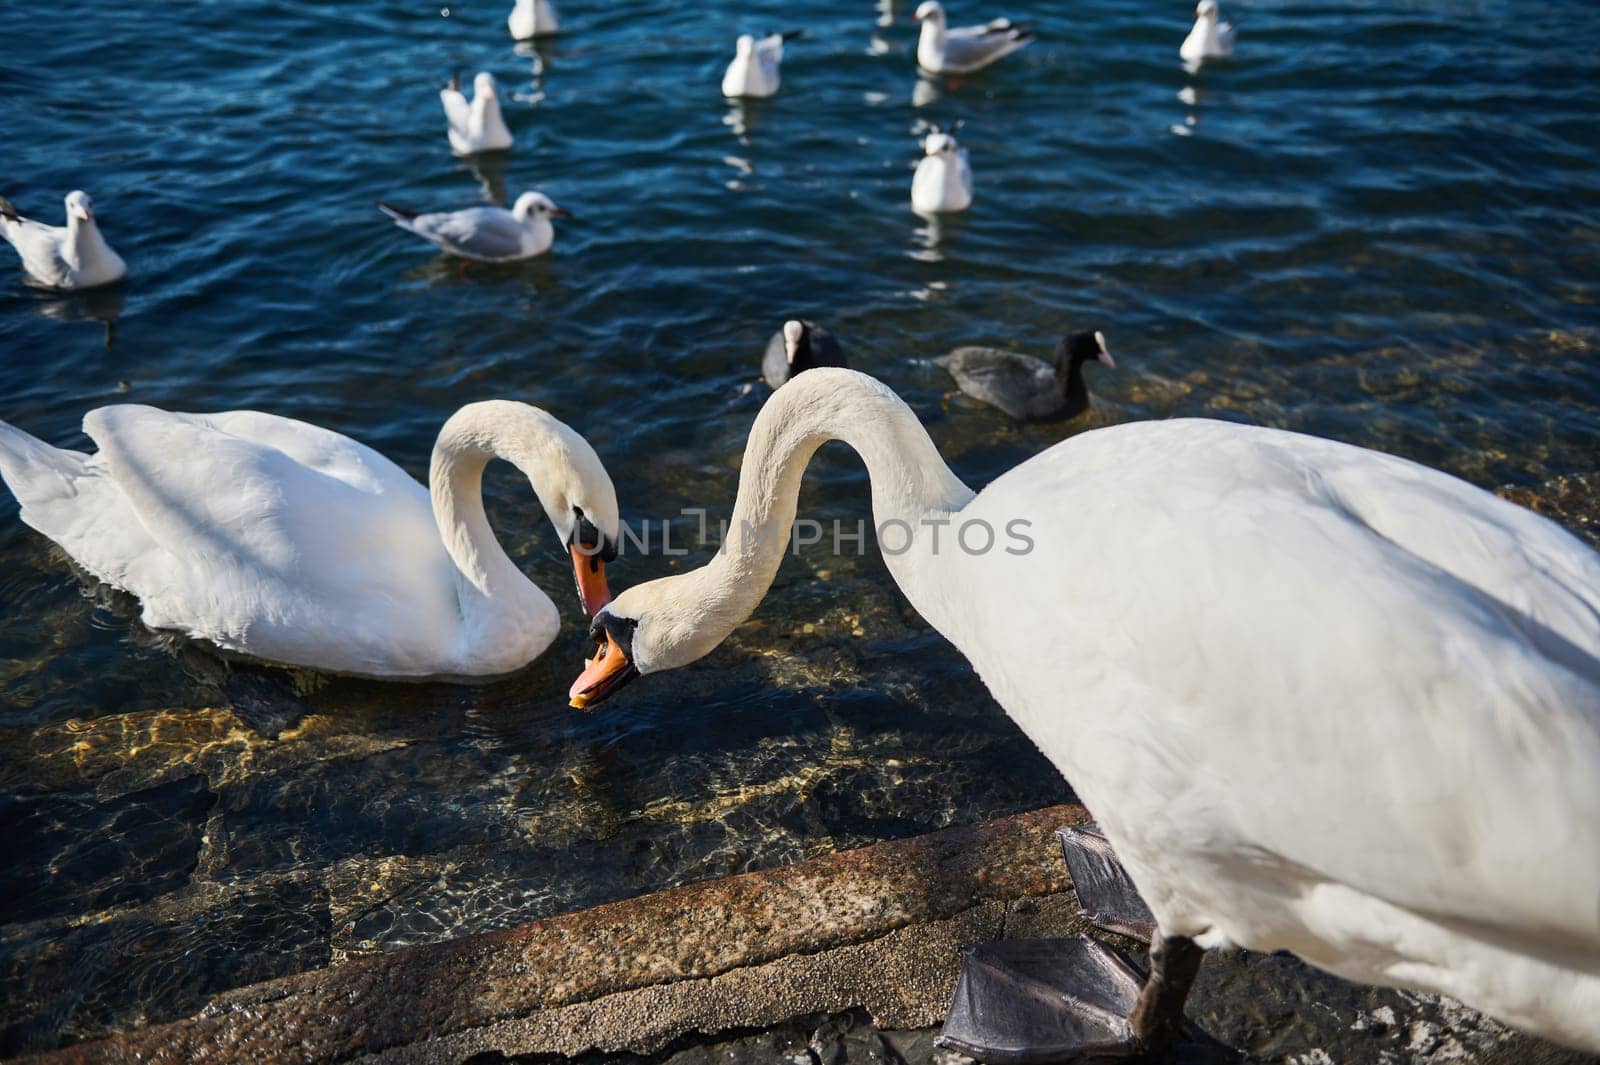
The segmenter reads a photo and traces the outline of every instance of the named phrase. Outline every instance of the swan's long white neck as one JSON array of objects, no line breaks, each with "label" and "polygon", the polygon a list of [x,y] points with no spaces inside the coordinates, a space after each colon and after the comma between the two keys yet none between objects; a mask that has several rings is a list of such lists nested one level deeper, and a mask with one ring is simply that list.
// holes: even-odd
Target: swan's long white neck
[{"label": "swan's long white neck", "polygon": [[482,474],[491,458],[503,458],[525,473],[548,514],[554,515],[565,502],[552,484],[553,472],[566,468],[571,448],[567,437],[577,435],[556,419],[535,407],[509,401],[487,401],[462,407],[441,429],[431,460],[429,483],[435,519],[444,545],[459,573],[458,585],[465,610],[473,596],[513,603],[535,596],[549,602],[502,549],[488,522],[482,499]]},{"label": "swan's long white neck", "polygon": [[802,475],[818,447],[831,440],[841,440],[859,452],[869,471],[874,522],[879,529],[896,524],[891,536],[896,549],[908,535],[914,539],[909,550],[884,554],[892,575],[915,607],[937,625],[935,561],[924,521],[949,517],[974,496],[946,465],[917,417],[890,389],[866,375],[845,369],[817,368],[796,376],[775,393],[758,416],[746,445],[737,496],[723,551],[703,568],[632,589],[649,600],[656,636],[674,647],[669,661],[640,662],[641,668],[652,671],[686,664],[706,654],[752,613],[772,583],[790,541]]}]

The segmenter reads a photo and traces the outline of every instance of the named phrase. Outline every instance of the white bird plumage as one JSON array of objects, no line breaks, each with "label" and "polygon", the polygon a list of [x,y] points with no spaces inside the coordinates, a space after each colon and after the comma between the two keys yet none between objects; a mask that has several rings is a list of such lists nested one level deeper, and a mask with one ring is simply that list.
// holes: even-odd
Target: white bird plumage
[{"label": "white bird plumage", "polygon": [[52,226],[21,217],[7,198],[0,197],[0,233],[17,250],[27,274],[37,283],[54,289],[75,290],[96,287],[121,280],[126,274],[125,262],[110,246],[98,228],[91,198],[82,190],[74,190],[65,197],[66,226]]},{"label": "white bird plumage", "polygon": [[554,236],[552,218],[568,214],[540,192],[524,192],[510,210],[496,206],[481,206],[448,212],[416,213],[381,201],[377,206],[399,226],[435,244],[454,255],[483,262],[509,262],[542,255],[552,247]]},{"label": "white bird plumage", "polygon": [[772,96],[778,91],[781,81],[781,68],[785,41],[798,36],[799,31],[785,34],[771,34],[758,39],[748,34],[740,36],[736,42],[736,54],[726,69],[721,86],[723,96],[730,98],[763,98]]},{"label": "white bird plumage", "polygon": [[614,544],[619,523],[614,489],[598,457],[583,437],[541,409],[515,402],[490,401],[462,407],[437,437],[427,490],[387,458],[346,436],[303,422],[251,410],[187,415],[134,404],[103,407],[86,414],[83,429],[100,448],[95,455],[55,448],[0,421],[0,473],[20,502],[23,521],[58,544],[91,575],[140,598],[147,626],[180,631],[256,658],[344,673],[378,676],[491,675],[516,670],[543,652],[560,628],[556,607],[505,554],[487,523],[481,497],[482,472],[492,457],[503,457],[524,471],[565,544],[579,523],[574,507]]},{"label": "white bird plumage", "polygon": [[952,28],[947,26],[946,13],[938,0],[924,0],[912,16],[922,24],[916,54],[919,67],[933,74],[968,74],[982,69],[1032,42],[1035,38],[1031,25],[1000,17],[982,25]]},{"label": "white bird plumage", "polygon": [[470,103],[461,91],[458,80],[454,78],[439,92],[447,123],[447,137],[453,153],[459,156],[468,156],[484,152],[508,149],[513,145],[513,137],[504,119],[499,100],[497,83],[492,74],[480,71],[473,81],[473,97]]},{"label": "white bird plumage", "polygon": [[[577,704],[614,690],[622,676],[679,667],[707,653],[755,608],[781,562],[805,464],[825,440],[844,439],[866,460],[876,525],[914,531],[909,547],[884,561],[911,604],[970,659],[1000,704],[1061,771],[1103,827],[1166,935],[1263,951],[1286,949],[1345,978],[1446,993],[1522,1029],[1600,1051],[1600,556],[1550,521],[1436,470],[1381,453],[1284,431],[1196,419],[1125,424],[1078,435],[1013,468],[976,495],[951,473],[913,413],[882,384],[850,371],[822,368],[797,376],[768,401],[749,436],[730,528],[752,528],[702,569],[629,588],[595,617],[604,645],[572,690]],[[979,555],[957,547],[961,527],[982,520],[1002,541]],[[1003,538],[1020,521],[1031,548],[1012,552]]]},{"label": "white bird plumage", "polygon": [[1220,21],[1220,11],[1216,0],[1201,0],[1196,9],[1196,22],[1180,46],[1180,57],[1192,66],[1210,58],[1226,58],[1233,54],[1236,28],[1230,23]]},{"label": "white bird plumage", "polygon": [[973,197],[973,177],[967,150],[959,145],[952,135],[935,130],[923,140],[924,156],[919,162],[913,177],[911,196],[912,208],[920,214],[933,214],[964,211],[970,207]]},{"label": "white bird plumage", "polygon": [[508,17],[508,29],[512,38],[520,41],[559,34],[560,27],[558,15],[550,0],[517,0]]}]

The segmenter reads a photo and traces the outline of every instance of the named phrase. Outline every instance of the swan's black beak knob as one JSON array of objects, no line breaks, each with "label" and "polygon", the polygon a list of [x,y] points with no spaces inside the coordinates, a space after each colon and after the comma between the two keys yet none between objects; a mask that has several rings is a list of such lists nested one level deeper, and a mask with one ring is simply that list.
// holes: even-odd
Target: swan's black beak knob
[{"label": "swan's black beak knob", "polygon": [[638,675],[638,670],[630,660],[629,649],[632,632],[638,622],[627,619],[616,619],[602,612],[591,625],[591,637],[595,644],[595,655],[586,661],[585,668],[569,690],[570,706],[577,709],[593,708]]}]

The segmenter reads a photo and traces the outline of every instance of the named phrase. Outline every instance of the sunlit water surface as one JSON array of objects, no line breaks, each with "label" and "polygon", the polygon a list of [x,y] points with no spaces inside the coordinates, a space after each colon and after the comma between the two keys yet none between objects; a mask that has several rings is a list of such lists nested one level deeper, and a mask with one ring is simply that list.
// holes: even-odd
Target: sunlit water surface
[{"label": "sunlit water surface", "polygon": [[[564,3],[570,34],[536,54],[504,39],[504,4],[239,2],[149,5],[24,1],[9,10],[0,66],[5,191],[24,212],[56,221],[66,190],[89,189],[133,280],[99,299],[55,299],[0,277],[0,416],[58,444],[80,446],[83,410],[123,400],[192,411],[252,407],[308,419],[361,438],[423,477],[434,432],[457,405],[493,396],[540,403],[586,433],[610,466],[629,520],[672,518],[687,539],[692,505],[727,513],[744,435],[766,392],[756,381],[764,338],[799,312],[835,326],[856,361],[908,399],[960,474],[976,486],[1082,425],[1022,428],[957,398],[930,357],[961,343],[1008,344],[1040,353],[1066,328],[1103,328],[1121,368],[1093,374],[1094,424],[1186,413],[1268,423],[1386,448],[1496,487],[1593,470],[1600,431],[1600,176],[1597,171],[1600,18],[1590,0],[1250,3],[1238,61],[1191,76],[1175,60],[1190,5],[1118,0],[1035,6],[1043,40],[991,72],[954,86],[917,80],[908,22],[846,0]],[[368,952],[450,937],[631,894],[1038,805],[1070,794],[952,651],[900,598],[875,552],[842,558],[816,547],[789,561],[755,619],[698,667],[640,683],[595,715],[569,713],[562,695],[583,653],[568,571],[525,483],[502,470],[490,477],[491,515],[508,550],[559,600],[569,627],[545,658],[518,676],[485,686],[389,685],[299,673],[233,674],[205,648],[143,630],[132,602],[86,583],[0,500],[0,1016],[0,1053],[37,1049],[197,1009],[215,991]],[[517,267],[462,267],[390,226],[371,206],[378,196],[421,207],[462,205],[538,186],[575,213],[549,258]],[[476,170],[446,152],[435,89],[453,69],[494,71],[508,96],[515,151]],[[964,118],[979,191],[968,216],[933,227],[908,211],[908,185],[924,123]],[[800,23],[811,36],[792,46],[780,97],[732,108],[715,91],[735,33]],[[831,448],[812,467],[802,513],[823,519],[866,515],[865,474],[853,455]],[[683,559],[628,557],[613,570],[617,587],[705,559],[703,549]]]}]

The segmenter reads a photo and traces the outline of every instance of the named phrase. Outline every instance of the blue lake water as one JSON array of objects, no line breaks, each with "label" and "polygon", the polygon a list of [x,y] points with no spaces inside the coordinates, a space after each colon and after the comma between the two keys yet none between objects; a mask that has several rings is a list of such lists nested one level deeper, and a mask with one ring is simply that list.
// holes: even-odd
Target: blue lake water
[{"label": "blue lake water", "polygon": [[[19,0],[0,43],[0,188],[24,214],[58,223],[64,193],[86,188],[131,280],[93,299],[47,297],[0,268],[0,416],[59,445],[82,446],[81,413],[114,401],[198,411],[251,407],[311,420],[360,438],[423,478],[435,431],[459,404],[499,396],[541,404],[586,434],[609,466],[629,521],[672,519],[687,537],[686,506],[727,513],[745,433],[764,396],[758,361],[767,336],[797,313],[832,325],[859,367],[887,381],[917,410],[960,475],[979,484],[1084,424],[1023,427],[956,397],[931,358],[961,343],[1003,344],[1043,354],[1065,329],[1104,329],[1120,369],[1091,372],[1092,424],[1183,414],[1263,422],[1389,449],[1494,487],[1595,470],[1600,428],[1600,9],[1588,0],[1248,3],[1228,10],[1242,22],[1238,59],[1191,75],[1176,60],[1190,5],[1123,0],[1034,5],[1041,41],[989,71],[956,84],[918,79],[907,12],[836,0],[560,5],[568,33],[536,51],[506,38],[506,4],[252,2],[122,5]],[[754,621],[699,667],[639,684],[592,716],[567,712],[563,695],[584,649],[568,572],[526,484],[502,469],[490,477],[491,517],[508,549],[559,602],[569,629],[529,671],[489,685],[394,686],[299,673],[270,676],[308,713],[232,712],[225,668],[203,648],[144,630],[130,601],[82,581],[0,492],[0,827],[12,843],[0,886],[0,1053],[42,1048],[194,1010],[214,991],[363,953],[493,927],[597,901],[1037,805],[1070,795],[949,648],[902,601],[877,556],[791,558]],[[420,208],[464,206],[538,187],[573,212],[549,257],[518,266],[466,267],[394,228],[372,206],[379,197]],[[436,89],[456,69],[499,77],[516,148],[475,167],[448,154]],[[910,174],[926,124],[961,119],[977,180],[973,210],[934,226],[909,211]],[[775,100],[732,106],[716,90],[736,34],[801,26]],[[813,465],[801,513],[819,518],[866,516],[865,472],[837,447]],[[627,557],[612,570],[614,588],[705,558]],[[1003,12],[962,0],[950,5],[957,24]]]}]

